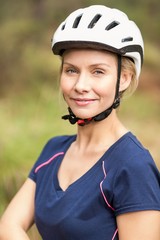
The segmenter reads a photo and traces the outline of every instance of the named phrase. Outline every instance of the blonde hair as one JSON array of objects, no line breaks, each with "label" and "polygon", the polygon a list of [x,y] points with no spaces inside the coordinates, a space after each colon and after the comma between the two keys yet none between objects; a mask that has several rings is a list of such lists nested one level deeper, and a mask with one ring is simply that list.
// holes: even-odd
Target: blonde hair
[{"label": "blonde hair", "polygon": [[131,82],[128,88],[122,92],[120,93],[120,97],[126,96],[130,95],[129,96],[133,94],[136,89],[138,85],[138,79],[136,73],[136,68],[134,63],[133,60],[127,57],[122,57],[121,67],[121,71],[123,72],[128,71],[131,73],[132,77]]}]

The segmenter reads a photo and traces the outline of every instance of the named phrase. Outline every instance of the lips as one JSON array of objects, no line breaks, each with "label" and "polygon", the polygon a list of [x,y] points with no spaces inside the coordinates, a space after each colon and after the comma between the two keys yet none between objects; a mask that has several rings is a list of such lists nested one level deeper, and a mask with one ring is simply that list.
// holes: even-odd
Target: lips
[{"label": "lips", "polygon": [[79,106],[86,106],[93,103],[95,100],[95,99],[81,98],[72,98],[73,101]]}]

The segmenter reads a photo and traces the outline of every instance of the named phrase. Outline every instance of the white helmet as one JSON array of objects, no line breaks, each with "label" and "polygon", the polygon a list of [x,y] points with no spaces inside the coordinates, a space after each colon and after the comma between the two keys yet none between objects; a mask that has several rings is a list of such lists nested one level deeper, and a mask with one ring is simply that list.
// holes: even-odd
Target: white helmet
[{"label": "white helmet", "polygon": [[129,20],[126,14],[121,11],[117,9],[113,9],[102,5],[95,5],[88,7],[74,11],[67,17],[65,21],[60,24],[55,33],[53,37],[52,44],[52,50],[55,55],[62,55],[63,51],[67,49],[78,48],[85,48],[102,49],[110,51],[130,58],[134,61],[136,69],[136,74],[138,78],[139,76],[143,60],[144,48],[143,40],[141,34],[140,30],[134,22]]}]

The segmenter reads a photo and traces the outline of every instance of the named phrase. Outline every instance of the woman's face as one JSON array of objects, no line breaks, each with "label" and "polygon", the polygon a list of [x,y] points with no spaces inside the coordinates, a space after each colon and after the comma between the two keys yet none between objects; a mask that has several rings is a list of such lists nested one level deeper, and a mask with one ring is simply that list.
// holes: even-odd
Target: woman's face
[{"label": "woman's face", "polygon": [[60,86],[66,102],[68,106],[72,109],[73,113],[78,117],[84,119],[92,117],[100,113],[105,110],[112,105],[115,96],[115,92],[117,79],[117,59],[116,55],[110,53],[105,51],[91,50],[86,49],[80,50],[68,50],[64,53],[62,61],[62,70],[60,78]]}]

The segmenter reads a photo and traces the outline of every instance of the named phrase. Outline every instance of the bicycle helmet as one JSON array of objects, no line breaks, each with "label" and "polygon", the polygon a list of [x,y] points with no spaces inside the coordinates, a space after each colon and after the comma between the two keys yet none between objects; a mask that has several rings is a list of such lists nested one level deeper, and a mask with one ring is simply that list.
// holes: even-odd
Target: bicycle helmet
[{"label": "bicycle helmet", "polygon": [[52,46],[53,53],[56,55],[61,55],[64,50],[74,48],[84,48],[82,47],[108,50],[121,55],[122,56],[130,57],[134,61],[136,68],[137,77],[139,77],[140,72],[143,61],[144,45],[140,30],[134,22],[128,19],[127,15],[121,11],[117,9],[113,9],[102,5],[94,5],[85,8],[79,9],[73,12],[67,17],[65,21],[60,24],[55,33],[53,37]]},{"label": "bicycle helmet", "polygon": [[[73,12],[67,17],[65,21],[60,24],[55,33],[52,40],[52,50],[55,55],[62,55],[64,51],[68,49],[79,48],[87,48],[103,50],[107,50],[114,53],[118,54],[118,71],[116,91],[115,96],[115,100],[111,107],[102,113],[94,117],[89,120],[84,120],[84,125],[92,120],[97,121],[103,120],[105,118],[110,114],[113,108],[117,108],[120,103],[119,91],[119,87],[121,68],[121,56],[125,56],[131,58],[135,65],[137,79],[139,77],[143,61],[144,47],[143,41],[140,30],[134,22],[128,19],[127,15],[121,11],[117,9],[109,8],[105,6],[101,5],[93,5],[88,7],[79,9]],[[74,114],[70,108],[69,110],[69,115],[62,117],[65,119],[69,119],[72,124],[78,121],[82,123]]]}]

